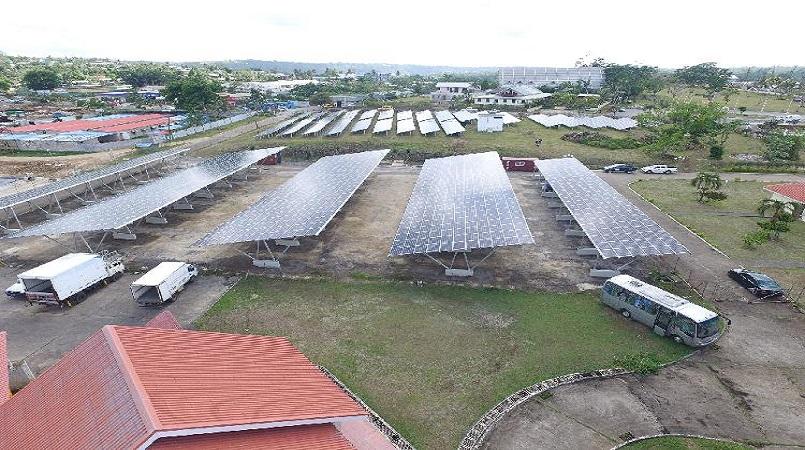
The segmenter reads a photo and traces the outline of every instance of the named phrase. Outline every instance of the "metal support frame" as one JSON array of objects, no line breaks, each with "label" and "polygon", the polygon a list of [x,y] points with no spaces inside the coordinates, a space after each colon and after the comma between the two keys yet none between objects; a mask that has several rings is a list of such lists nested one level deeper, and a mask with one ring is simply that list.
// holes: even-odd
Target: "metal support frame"
[{"label": "metal support frame", "polygon": [[608,269],[594,268],[590,269],[589,276],[595,278],[610,278],[617,275],[621,274],[623,270],[632,264],[637,258],[628,258],[625,263],[613,269]]},{"label": "metal support frame", "polygon": [[[460,251],[454,252],[449,265],[445,264],[440,260],[429,253],[424,253],[424,255],[445,269],[445,276],[462,277],[469,277],[474,275],[474,270],[487,259],[495,253],[497,247],[492,247],[490,251],[479,261],[474,265],[471,264],[468,256],[472,251]],[[456,267],[456,260],[459,259],[459,253],[463,258],[465,267]]]},{"label": "metal support frame", "polygon": [[155,212],[156,216],[152,215],[146,216],[144,219],[145,223],[149,224],[162,225],[168,223],[167,218],[165,218],[160,208]]},{"label": "metal support frame", "polygon": [[[136,235],[131,229],[128,225],[120,229],[112,231],[112,238],[118,240],[136,240]],[[119,230],[126,230],[124,231],[117,231]]]},{"label": "metal support frame", "polygon": [[[264,240],[255,241],[256,246],[255,251],[253,256],[247,252],[237,250],[252,260],[252,263],[255,267],[280,269],[280,262],[271,249],[269,243]],[[261,249],[261,242],[271,259],[261,259],[260,251]]]},{"label": "metal support frame", "polygon": [[172,207],[173,210],[190,211],[194,210],[193,204],[190,202],[189,197],[185,197],[181,200],[173,204]]},{"label": "metal support frame", "polygon": [[[13,206],[8,206],[10,207],[3,208],[6,217],[4,226],[1,222],[0,225],[0,229],[6,232],[11,232],[20,230],[23,228],[20,220],[19,219]],[[17,228],[12,228],[12,220],[17,223]]]}]

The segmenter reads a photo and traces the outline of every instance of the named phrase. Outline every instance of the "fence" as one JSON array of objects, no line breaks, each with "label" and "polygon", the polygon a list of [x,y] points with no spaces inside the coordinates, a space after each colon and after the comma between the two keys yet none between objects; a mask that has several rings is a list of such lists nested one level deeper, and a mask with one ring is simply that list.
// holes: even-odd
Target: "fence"
[{"label": "fence", "polygon": [[255,111],[249,111],[251,112],[243,113],[238,115],[197,126],[184,129],[171,133],[170,139],[176,139],[186,137],[195,134],[218,128],[229,124],[247,119],[257,114]]}]

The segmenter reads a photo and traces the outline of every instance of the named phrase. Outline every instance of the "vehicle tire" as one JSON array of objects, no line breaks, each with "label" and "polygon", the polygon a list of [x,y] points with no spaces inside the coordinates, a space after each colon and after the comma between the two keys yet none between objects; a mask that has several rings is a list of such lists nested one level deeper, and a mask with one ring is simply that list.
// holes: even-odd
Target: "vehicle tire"
[{"label": "vehicle tire", "polygon": [[677,335],[673,335],[675,336],[672,336],[673,341],[679,344],[683,344],[683,341],[681,337]]},{"label": "vehicle tire", "polygon": [[629,319],[631,319],[631,314],[628,310],[624,309],[622,310],[621,311],[621,315],[626,318]]},{"label": "vehicle tire", "polygon": [[669,174],[673,173],[669,170],[668,170],[663,173],[667,174]]},{"label": "vehicle tire", "polygon": [[121,273],[123,272],[117,272],[110,278],[114,281],[115,281],[121,278],[123,274]]}]

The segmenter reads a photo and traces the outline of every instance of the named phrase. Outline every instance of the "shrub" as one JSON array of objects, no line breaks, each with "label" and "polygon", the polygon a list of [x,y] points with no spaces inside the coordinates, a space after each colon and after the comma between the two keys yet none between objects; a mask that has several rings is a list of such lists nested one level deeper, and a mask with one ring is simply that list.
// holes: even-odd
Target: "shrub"
[{"label": "shrub", "polygon": [[561,139],[567,141],[600,148],[605,148],[614,150],[621,149],[632,149],[641,147],[645,142],[632,137],[627,137],[621,138],[611,137],[601,133],[583,131],[585,132],[574,132],[563,135]]},{"label": "shrub", "polygon": [[770,238],[771,234],[768,230],[764,229],[760,229],[755,231],[748,233],[744,235],[744,246],[749,249],[753,249],[767,242]]},{"label": "shrub", "polygon": [[718,145],[710,146],[709,157],[712,159],[720,160],[723,158],[724,150],[723,146]]}]

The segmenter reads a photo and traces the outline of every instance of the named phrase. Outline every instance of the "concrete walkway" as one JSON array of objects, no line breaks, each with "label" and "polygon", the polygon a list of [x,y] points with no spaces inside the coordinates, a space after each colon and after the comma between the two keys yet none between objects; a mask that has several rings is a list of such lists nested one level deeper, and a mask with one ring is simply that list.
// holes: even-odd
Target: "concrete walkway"
[{"label": "concrete walkway", "polygon": [[[665,432],[694,434],[783,445],[805,445],[805,316],[786,304],[749,304],[745,301],[746,293],[726,277],[726,271],[734,264],[666,215],[643,201],[627,187],[636,177],[615,174],[602,176],[691,250],[693,255],[679,258],[678,271],[685,274],[689,271],[721,283],[725,300],[719,303],[720,310],[732,320],[730,331],[718,344],[655,375],[645,377],[630,375],[564,386],[551,391],[553,395],[547,398],[538,396],[517,407],[491,431],[482,448],[495,449],[607,449],[630,438]],[[752,178],[769,182],[796,179],[788,176],[771,175]]]}]

